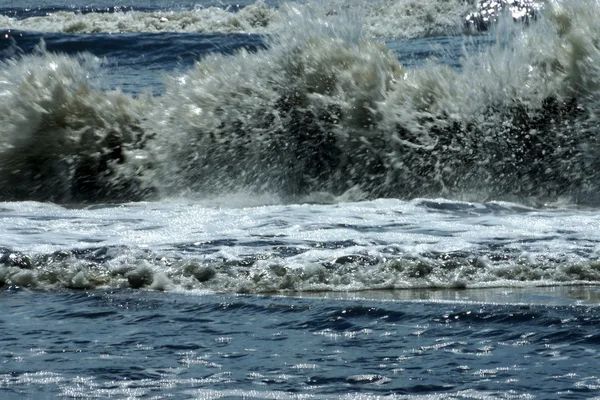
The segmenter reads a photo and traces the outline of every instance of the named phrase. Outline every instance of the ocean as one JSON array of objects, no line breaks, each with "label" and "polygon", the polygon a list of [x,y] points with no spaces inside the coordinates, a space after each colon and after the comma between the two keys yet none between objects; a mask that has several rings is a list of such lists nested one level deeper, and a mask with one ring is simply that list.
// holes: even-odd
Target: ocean
[{"label": "ocean", "polygon": [[97,398],[146,399],[600,399],[600,130],[600,3],[595,0],[503,0],[195,1],[134,0],[123,4],[110,0],[0,0],[0,399]]}]

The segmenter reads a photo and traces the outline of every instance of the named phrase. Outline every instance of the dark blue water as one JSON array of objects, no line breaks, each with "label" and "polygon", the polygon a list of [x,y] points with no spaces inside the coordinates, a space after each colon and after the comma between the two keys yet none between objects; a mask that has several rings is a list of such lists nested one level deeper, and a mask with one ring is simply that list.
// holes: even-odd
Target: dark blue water
[{"label": "dark blue water", "polygon": [[337,300],[260,296],[188,295],[133,291],[42,293],[10,289],[0,293],[3,312],[0,322],[2,369],[0,376],[0,397],[40,399],[56,397],[166,398],[214,398],[207,393],[228,398],[299,398],[304,395],[338,399],[343,395],[431,395],[435,398],[520,398],[525,395],[535,399],[586,398],[597,395],[600,383],[597,367],[600,361],[599,309],[594,306],[495,305],[474,303],[401,301]]},{"label": "dark blue water", "polygon": [[106,58],[116,65],[137,65],[139,69],[145,68],[170,70],[177,66],[189,67],[202,56],[214,52],[226,54],[231,54],[241,49],[252,51],[265,47],[264,42],[259,35],[234,34],[222,35],[214,34],[142,33],[132,34],[103,34],[71,35],[59,33],[42,33],[11,31],[2,31],[1,51],[4,59],[13,57],[17,54],[31,54],[39,44],[43,40],[48,51],[70,55],[76,55],[82,53],[89,53],[101,58]]},{"label": "dark blue water", "polygon": [[265,47],[264,39],[259,35],[238,34],[143,33],[100,34],[71,34],[0,30],[0,61],[14,59],[27,54],[35,53],[42,42],[48,52],[65,54],[75,57],[85,54],[90,54],[103,60],[102,76],[95,77],[106,91],[118,88],[124,91],[136,95],[147,90],[159,95],[163,90],[163,79],[166,74],[173,74],[190,69],[202,57],[212,53],[231,54],[242,49],[254,51]]}]

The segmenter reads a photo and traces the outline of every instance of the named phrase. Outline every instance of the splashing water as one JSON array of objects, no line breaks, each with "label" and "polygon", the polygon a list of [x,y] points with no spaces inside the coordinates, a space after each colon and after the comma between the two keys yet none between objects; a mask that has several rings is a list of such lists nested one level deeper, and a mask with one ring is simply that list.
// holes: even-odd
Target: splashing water
[{"label": "splashing water", "polygon": [[236,190],[275,194],[290,199],[321,191],[335,196],[352,193],[353,198],[440,196],[467,200],[510,199],[537,204],[566,198],[576,203],[595,204],[598,184],[595,131],[598,77],[598,29],[594,23],[600,9],[595,1],[580,3],[550,2],[532,24],[501,23],[495,28],[496,44],[476,55],[465,55],[460,71],[432,62],[416,69],[405,69],[382,43],[364,38],[362,17],[351,8],[339,7],[334,14],[329,6],[289,4],[278,11],[284,23],[267,38],[267,50],[203,57],[190,72],[168,78],[164,96],[134,98],[118,92],[101,93],[88,76],[99,64],[85,57],[74,58],[43,52],[7,61],[3,70],[6,133],[1,137],[3,198],[63,201],[133,200],[182,193],[203,197]]}]

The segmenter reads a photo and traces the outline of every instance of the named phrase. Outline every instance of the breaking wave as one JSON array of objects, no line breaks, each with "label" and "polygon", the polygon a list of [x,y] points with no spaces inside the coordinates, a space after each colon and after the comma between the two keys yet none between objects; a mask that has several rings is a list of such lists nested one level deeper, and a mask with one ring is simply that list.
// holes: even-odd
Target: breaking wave
[{"label": "breaking wave", "polygon": [[[454,289],[477,288],[554,286],[569,285],[597,285],[600,280],[600,264],[596,261],[571,261],[567,259],[539,258],[533,259],[523,255],[512,256],[505,254],[480,256],[459,252],[408,255],[398,252],[390,258],[353,253],[352,248],[357,243],[347,243],[346,254],[325,260],[334,251],[322,251],[328,244],[308,243],[304,249],[283,246],[246,258],[204,260],[192,258],[167,256],[143,250],[105,247],[80,250],[72,250],[40,255],[28,255],[0,248],[0,285],[28,287],[40,290],[72,289],[143,288],[158,290],[195,290],[217,292],[250,293],[385,290],[432,288],[450,288]],[[321,260],[300,260],[299,254],[312,252],[319,253]],[[190,249],[226,245],[218,242],[188,244]],[[332,243],[339,253],[344,244]]]},{"label": "breaking wave", "polygon": [[405,69],[383,43],[369,39],[367,18],[343,7],[334,15],[320,7],[289,4],[276,11],[286,27],[274,30],[266,40],[269,48],[251,52],[242,50],[232,55],[207,55],[187,73],[167,78],[164,95],[131,97],[118,91],[104,92],[94,84],[93,71],[102,69],[101,61],[86,56],[72,57],[43,51],[4,62],[0,72],[1,105],[0,178],[2,200],[49,200],[57,202],[87,202],[136,200],[183,194],[202,196],[243,189],[259,193],[276,193],[290,200],[320,191],[336,196],[352,193],[355,198],[440,196],[468,200],[509,199],[534,204],[565,198],[576,203],[597,205],[598,178],[597,117],[600,55],[598,21],[600,9],[596,1],[569,2],[553,1],[527,24],[500,23],[493,29],[497,43],[477,54],[465,56],[459,71],[431,61],[416,69]]},{"label": "breaking wave", "polygon": [[96,69],[100,68],[100,61],[91,57],[82,56],[75,58],[48,53],[41,46],[36,53],[4,62],[0,74],[1,111],[2,134],[0,138],[0,184],[3,188],[3,199],[35,199],[58,202],[96,201],[105,198],[124,200],[138,197],[145,192],[142,181],[137,179],[136,153],[144,141],[144,132],[141,126],[141,111],[146,103],[142,100],[135,100],[119,92],[104,93],[96,89],[88,77]]}]

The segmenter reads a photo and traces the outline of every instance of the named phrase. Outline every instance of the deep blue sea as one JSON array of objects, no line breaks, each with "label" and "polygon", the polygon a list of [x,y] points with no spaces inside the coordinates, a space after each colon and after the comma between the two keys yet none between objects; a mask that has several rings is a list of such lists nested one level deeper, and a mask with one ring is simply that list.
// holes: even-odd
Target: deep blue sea
[{"label": "deep blue sea", "polygon": [[0,0],[0,363],[0,399],[541,399],[599,399],[600,393],[600,8],[599,1],[449,0],[164,1]]}]

